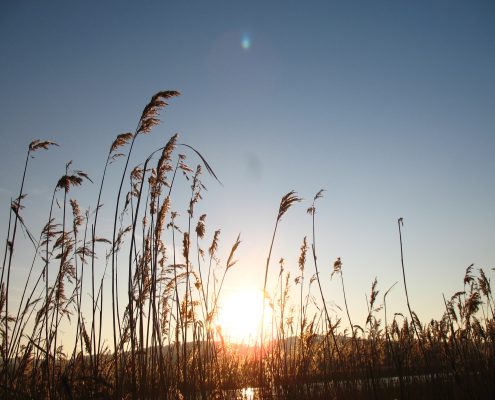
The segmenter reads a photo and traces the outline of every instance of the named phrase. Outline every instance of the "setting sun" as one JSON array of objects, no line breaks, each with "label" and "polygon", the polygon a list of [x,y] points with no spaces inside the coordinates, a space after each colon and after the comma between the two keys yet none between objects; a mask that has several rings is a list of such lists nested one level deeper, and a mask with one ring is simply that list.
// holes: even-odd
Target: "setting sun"
[{"label": "setting sun", "polygon": [[[223,300],[218,312],[217,321],[217,325],[221,330],[223,336],[230,341],[240,343],[253,343],[256,339],[259,332],[262,316],[262,294],[260,290],[250,289],[241,289],[239,291],[228,293]],[[265,322],[267,319],[269,307],[265,307]]]}]

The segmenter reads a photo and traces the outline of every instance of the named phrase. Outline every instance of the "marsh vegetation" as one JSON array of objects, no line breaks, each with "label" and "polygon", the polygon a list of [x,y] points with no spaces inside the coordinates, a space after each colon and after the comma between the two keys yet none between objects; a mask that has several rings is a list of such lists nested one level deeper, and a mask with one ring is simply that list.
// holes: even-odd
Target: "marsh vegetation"
[{"label": "marsh vegetation", "polygon": [[[332,273],[339,280],[346,306],[340,315],[329,309],[321,282],[325,277],[318,262],[316,209],[324,191],[317,192],[307,212],[312,221],[312,231],[306,237],[302,231],[297,277],[284,270],[284,261],[274,262],[271,252],[284,218],[301,199],[293,190],[282,197],[274,216],[272,239],[267,248],[260,327],[255,341],[248,345],[228,341],[217,323],[218,306],[229,271],[236,266],[236,253],[242,238],[224,244],[219,228],[208,229],[206,215],[196,212],[205,191],[204,181],[219,181],[215,171],[197,149],[179,142],[177,134],[135,166],[130,165],[134,143],[159,123],[158,114],[178,92],[166,91],[155,94],[142,112],[135,131],[118,135],[110,146],[98,181],[69,163],[54,182],[44,226],[39,233],[32,232],[29,222],[24,219],[24,201],[29,192],[25,185],[34,156],[57,145],[50,141],[36,140],[29,144],[18,195],[11,203],[3,257],[0,298],[0,346],[1,354],[0,397],[4,399],[138,399],[215,399],[243,397],[242,388],[255,388],[254,397],[283,399],[436,398],[495,398],[495,336],[494,303],[489,279],[483,269],[469,266],[460,282],[462,290],[444,299],[445,311],[440,320],[419,321],[408,295],[405,262],[397,260],[402,279],[394,288],[379,289],[378,280],[373,280],[367,300],[367,318],[356,322],[348,310],[342,259],[335,260]],[[12,291],[17,271],[16,255],[33,249],[26,282]],[[391,289],[404,291],[407,307],[403,313],[387,313],[387,296]],[[74,193],[96,190],[92,209],[81,209]],[[113,193],[113,206],[107,201],[103,207],[113,215],[111,222],[101,222],[102,192]],[[178,186],[190,193],[185,205],[172,202]],[[109,168],[121,168],[120,180],[109,182],[105,179]],[[403,220],[398,219],[397,248],[402,252]],[[267,285],[269,275],[275,277],[276,287]]]}]

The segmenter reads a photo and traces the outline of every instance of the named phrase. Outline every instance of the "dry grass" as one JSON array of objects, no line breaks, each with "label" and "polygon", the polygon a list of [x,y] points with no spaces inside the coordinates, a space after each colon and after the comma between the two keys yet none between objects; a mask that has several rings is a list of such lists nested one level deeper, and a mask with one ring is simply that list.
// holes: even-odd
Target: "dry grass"
[{"label": "dry grass", "polygon": [[[280,260],[276,288],[267,287],[274,241],[283,216],[301,200],[293,190],[281,198],[266,262],[263,291],[271,311],[271,326],[262,326],[258,343],[253,348],[226,342],[214,322],[227,273],[236,266],[236,252],[241,243],[240,236],[226,252],[225,263],[220,262],[220,230],[208,231],[206,214],[195,215],[204,192],[203,168],[218,182],[213,169],[195,148],[178,142],[177,134],[131,170],[129,165],[134,142],[141,134],[149,134],[159,122],[158,114],[178,92],[166,91],[155,94],[140,116],[135,132],[119,134],[109,147],[93,211],[80,209],[77,199],[69,197],[75,187],[84,191],[88,176],[68,163],[61,178],[55,181],[48,220],[36,239],[23,219],[24,184],[32,154],[39,149],[50,149],[54,142],[35,140],[29,145],[18,197],[12,201],[1,275],[0,300],[1,398],[68,399],[106,398],[177,399],[236,398],[235,388],[256,387],[256,397],[273,399],[364,398],[495,398],[495,341],[494,303],[490,282],[483,270],[467,267],[462,290],[445,300],[445,313],[439,321],[420,322],[412,307],[407,292],[404,258],[401,267],[409,314],[387,315],[386,300],[390,287],[380,300],[377,279],[373,281],[367,302],[368,314],[362,325],[355,324],[348,309],[343,274],[345,267],[340,257],[334,264],[334,273],[340,276],[347,320],[328,311],[317,262],[316,229],[316,202],[324,193],[317,192],[308,211],[312,221],[312,232],[303,238],[297,263],[299,275],[294,278],[284,269],[285,260]],[[123,159],[121,182],[111,191],[116,194],[112,238],[102,238],[99,220],[106,172]],[[11,299],[10,288],[20,226],[34,247],[33,260],[20,298]],[[190,187],[189,199],[182,207],[174,202],[174,188],[184,184]],[[200,164],[190,168],[186,154],[177,153],[178,148],[192,155]],[[127,281],[127,293],[119,293],[120,281]],[[111,338],[103,338],[102,327],[110,327]],[[399,219],[399,238],[402,251],[402,219]],[[65,329],[63,342],[73,344],[61,346],[61,326]],[[312,269],[308,264],[311,251]]]}]

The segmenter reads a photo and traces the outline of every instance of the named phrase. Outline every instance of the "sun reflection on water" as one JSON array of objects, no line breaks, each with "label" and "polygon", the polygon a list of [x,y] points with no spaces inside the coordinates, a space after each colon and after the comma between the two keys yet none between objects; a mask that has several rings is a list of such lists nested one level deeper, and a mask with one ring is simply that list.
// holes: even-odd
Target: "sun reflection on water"
[{"label": "sun reflection on water", "polygon": [[250,387],[246,388],[243,388],[241,392],[242,396],[242,400],[253,400],[254,398],[254,389]]}]

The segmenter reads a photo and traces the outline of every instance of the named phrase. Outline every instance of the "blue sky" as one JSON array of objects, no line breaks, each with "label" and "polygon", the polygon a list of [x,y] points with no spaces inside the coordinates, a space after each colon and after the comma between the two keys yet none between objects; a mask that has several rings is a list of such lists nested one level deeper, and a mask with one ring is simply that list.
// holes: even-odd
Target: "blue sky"
[{"label": "blue sky", "polygon": [[[183,92],[162,115],[163,123],[151,134],[139,140],[133,160],[136,164],[178,131],[182,141],[198,148],[214,167],[224,186],[206,180],[209,191],[202,205],[210,232],[221,227],[225,254],[240,231],[243,242],[239,252],[239,262],[226,283],[228,292],[242,285],[262,286],[264,264],[280,197],[293,188],[306,200],[304,204],[293,207],[283,220],[274,253],[274,261],[283,256],[295,275],[300,243],[312,226],[305,211],[318,189],[327,189],[317,212],[317,246],[329,301],[343,307],[338,282],[329,280],[334,258],[342,257],[351,312],[362,321],[367,308],[363,299],[376,275],[382,293],[401,276],[396,218],[403,217],[406,265],[412,304],[423,320],[442,315],[442,293],[448,295],[462,288],[463,271],[471,263],[490,271],[495,265],[495,187],[493,183],[495,160],[495,5],[489,1],[326,1],[92,2],[23,1],[3,4],[0,16],[0,106],[2,145],[0,149],[0,199],[4,209],[0,216],[4,227],[9,199],[18,191],[26,147],[32,139],[49,139],[62,147],[38,154],[28,177],[26,210],[35,231],[45,222],[50,194],[68,159],[98,181],[109,145],[117,134],[133,130],[143,107],[157,90],[174,89]],[[406,311],[402,287],[396,287],[389,298],[397,310]],[[96,189],[74,192],[84,206],[94,205]],[[251,46],[246,50],[241,43],[248,36]],[[108,205],[114,201],[109,188]],[[16,279],[22,282],[22,266]]]}]

